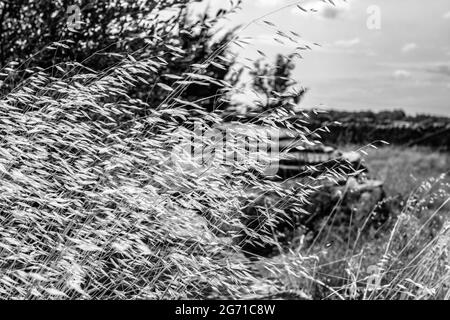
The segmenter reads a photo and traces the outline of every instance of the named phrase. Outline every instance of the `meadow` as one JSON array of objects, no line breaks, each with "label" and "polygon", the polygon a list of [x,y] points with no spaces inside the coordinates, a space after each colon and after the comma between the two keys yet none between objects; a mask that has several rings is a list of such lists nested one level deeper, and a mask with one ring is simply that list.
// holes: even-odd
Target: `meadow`
[{"label": "meadow", "polygon": [[[366,162],[374,177],[384,181],[384,187],[387,193],[393,196],[397,194],[406,197],[423,182],[432,177],[436,178],[443,174],[447,174],[445,181],[449,182],[450,156],[449,152],[442,152],[426,147],[405,147],[397,146],[395,147],[387,147],[377,150],[370,150],[366,158]],[[354,149],[354,147],[345,147],[349,149]]]},{"label": "meadow", "polygon": [[[337,235],[304,250],[310,254],[315,251],[316,260],[310,270],[310,274],[314,274],[314,278],[307,281],[310,292],[314,298],[357,299],[449,299],[448,238],[449,227],[448,223],[450,207],[449,198],[450,190],[449,161],[450,155],[446,152],[441,152],[428,148],[414,147],[388,146],[381,148],[368,150],[364,157],[370,176],[382,181],[390,213],[389,220],[381,226],[364,231],[358,227],[356,238],[342,237],[343,232],[335,227],[328,227],[327,232]],[[294,291],[305,287],[305,282],[288,276],[285,280],[289,289],[293,285]],[[349,151],[359,150],[356,145],[344,145],[340,148]],[[349,224],[344,228],[344,234],[353,230]],[[285,259],[292,258],[289,254],[281,259],[280,264],[285,263]],[[436,282],[438,269],[443,277]]]}]

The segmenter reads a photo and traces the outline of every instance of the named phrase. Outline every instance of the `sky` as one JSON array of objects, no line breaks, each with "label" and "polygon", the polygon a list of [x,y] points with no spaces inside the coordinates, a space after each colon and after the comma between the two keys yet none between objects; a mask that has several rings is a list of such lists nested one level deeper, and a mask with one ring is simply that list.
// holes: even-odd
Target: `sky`
[{"label": "sky", "polygon": [[[251,42],[243,48],[236,49],[242,61],[254,60],[260,56],[256,50],[264,52],[270,60],[278,53],[289,54],[299,45],[317,43],[322,46],[313,46],[313,51],[300,51],[304,59],[298,59],[293,78],[309,90],[301,106],[327,109],[331,108],[343,110],[375,110],[401,109],[410,114],[433,114],[450,116],[450,0],[420,0],[333,0],[335,7],[326,0],[243,0],[242,9],[229,16],[226,27],[250,24],[239,32],[240,37]],[[283,45],[275,40],[277,29],[288,33],[292,31],[300,35],[300,44],[285,40]],[[228,6],[229,1],[219,0],[205,0],[212,9]],[[263,21],[268,21],[276,25],[275,28]]]}]

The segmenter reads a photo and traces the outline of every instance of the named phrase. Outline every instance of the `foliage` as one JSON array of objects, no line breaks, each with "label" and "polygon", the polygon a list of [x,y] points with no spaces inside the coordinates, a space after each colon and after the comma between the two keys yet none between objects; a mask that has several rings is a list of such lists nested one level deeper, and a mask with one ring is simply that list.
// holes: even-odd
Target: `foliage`
[{"label": "foliage", "polygon": [[325,126],[329,128],[330,132],[322,136],[324,142],[332,144],[354,144],[361,145],[371,143],[374,141],[383,140],[388,141],[392,144],[399,146],[413,147],[414,146],[422,146],[445,151],[450,150],[450,118],[441,116],[421,115],[410,116],[405,114],[402,110],[376,112],[368,111],[361,111],[355,112],[331,110],[314,116],[308,125],[311,130]]},{"label": "foliage", "polygon": [[[171,86],[185,73],[189,73],[193,64],[202,69],[202,74],[215,80],[207,84],[193,83],[179,96],[196,100],[202,100],[198,103],[210,108],[218,107],[221,86],[220,81],[225,80],[233,63],[233,58],[224,50],[206,67],[201,65],[206,57],[211,55],[229,42],[233,35],[233,29],[220,37],[214,37],[214,26],[222,17],[236,9],[237,4],[228,10],[219,10],[213,17],[205,13],[196,20],[189,19],[188,3],[194,2],[189,0],[152,1],[108,0],[94,1],[86,0],[75,2],[63,0],[55,1],[2,1],[0,19],[0,67],[14,67],[14,74],[9,73],[2,88],[3,92],[7,92],[34,71],[45,70],[56,76],[65,76],[83,73],[89,70],[105,71],[119,63],[123,53],[132,53],[134,59],[154,57],[165,67],[156,68],[152,66],[153,70],[143,82],[130,93],[149,102],[149,106],[157,106],[163,101],[162,97],[167,93],[166,85]],[[78,31],[68,27],[68,23],[78,17],[68,9],[75,4],[80,8],[80,25]],[[75,62],[83,64],[77,68],[71,68],[66,64]],[[48,46],[56,41],[64,44],[56,47]],[[146,110],[139,110],[138,114],[145,114]]]},{"label": "foliage", "polygon": [[253,89],[258,93],[262,94],[266,98],[266,102],[261,107],[263,110],[273,108],[280,105],[281,102],[286,105],[288,104],[291,110],[297,105],[307,90],[303,88],[296,90],[291,87],[298,83],[292,79],[292,72],[296,66],[293,60],[298,54],[294,53],[287,56],[279,54],[277,55],[275,64],[271,65],[263,62],[261,58],[254,63],[254,67],[251,71]]}]

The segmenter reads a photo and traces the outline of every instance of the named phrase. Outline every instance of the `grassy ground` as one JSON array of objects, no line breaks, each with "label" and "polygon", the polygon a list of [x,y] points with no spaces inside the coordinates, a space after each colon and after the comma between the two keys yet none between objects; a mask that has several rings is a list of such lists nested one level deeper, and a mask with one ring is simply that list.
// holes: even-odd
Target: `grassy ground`
[{"label": "grassy ground", "polygon": [[[337,290],[333,297],[341,295],[350,298],[358,296],[358,292],[366,298],[406,298],[404,292],[408,292],[408,296],[417,299],[424,299],[429,297],[421,287],[426,287],[433,291],[433,286],[440,287],[433,292],[433,296],[443,298],[445,289],[429,280],[433,276],[433,267],[439,268],[429,259],[445,260],[445,255],[427,257],[419,248],[435,247],[437,238],[446,239],[441,243],[447,243],[443,247],[448,249],[448,239],[444,226],[450,215],[449,195],[450,177],[447,173],[450,169],[450,153],[443,153],[424,148],[407,148],[394,146],[367,150],[365,161],[372,177],[384,181],[384,186],[391,210],[391,218],[382,228],[370,230],[361,236],[356,243],[352,243],[352,250],[338,246],[321,253],[319,244],[316,251],[322,259],[319,264],[317,277]],[[367,291],[367,280],[374,280],[372,270],[381,270],[380,283],[384,283],[389,289],[384,290]],[[397,282],[393,274],[402,274],[405,279],[414,279],[409,286],[402,282]],[[426,265],[429,271],[419,267],[419,261]],[[324,291],[320,291],[316,298],[323,298]],[[358,148],[346,146],[345,150],[355,150]],[[404,285],[409,290],[403,290]],[[441,252],[438,248],[434,252]],[[448,279],[448,275],[441,277]]]},{"label": "grassy ground", "polygon": [[439,152],[426,148],[416,148],[394,147],[391,146],[375,150],[371,149],[366,157],[366,162],[372,176],[377,179],[383,180],[385,183],[384,187],[388,195],[395,195],[399,194],[406,197],[424,181],[430,178],[439,176],[442,174],[447,173],[446,179],[450,182],[450,176],[447,174],[450,170],[450,153]]},{"label": "grassy ground", "polygon": [[[448,225],[450,206],[448,202],[450,193],[450,177],[442,174],[450,169],[450,154],[419,148],[390,147],[369,151],[365,158],[371,177],[384,181],[388,205],[391,209],[391,217],[382,227],[356,231],[359,236],[349,242],[339,241],[338,236],[343,234],[342,230],[326,227],[332,241],[319,242],[311,247],[306,247],[272,258],[269,264],[275,264],[280,271],[273,279],[282,283],[289,292],[300,292],[316,299],[439,299],[449,298],[449,286],[442,283],[450,279],[448,267],[449,232]],[[291,276],[302,272],[301,267],[305,268],[305,273],[311,278]],[[350,232],[355,232],[355,225],[339,226]],[[343,150],[357,150],[355,146],[345,146]]]}]

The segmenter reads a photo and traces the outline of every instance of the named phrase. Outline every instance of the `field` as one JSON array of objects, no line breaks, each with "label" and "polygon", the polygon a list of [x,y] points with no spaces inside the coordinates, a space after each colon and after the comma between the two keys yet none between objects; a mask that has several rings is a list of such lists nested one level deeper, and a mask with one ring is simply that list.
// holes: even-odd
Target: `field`
[{"label": "field", "polygon": [[[323,231],[328,234],[326,238],[319,241],[312,246],[300,248],[259,262],[263,265],[275,265],[274,270],[281,269],[277,272],[261,272],[286,289],[278,298],[304,299],[311,296],[317,299],[409,299],[448,298],[448,268],[444,266],[449,256],[435,251],[433,255],[424,254],[423,248],[432,246],[449,217],[450,207],[450,180],[447,172],[449,168],[449,154],[424,148],[389,147],[369,150],[365,158],[371,177],[384,181],[384,187],[390,215],[389,220],[379,227],[364,230],[351,224],[337,227],[326,225]],[[430,286],[424,283],[438,275],[433,273],[440,269],[445,276]],[[448,249],[448,223],[444,229],[447,233],[439,245],[442,250]],[[349,151],[357,150],[356,146],[345,145],[341,149]],[[299,269],[305,277],[295,277]],[[304,259],[301,266],[297,265],[299,257]],[[357,237],[349,236],[356,229]],[[402,274],[403,280],[398,279],[398,274]],[[273,277],[273,273],[278,274],[279,278]]]},{"label": "field", "polygon": [[[365,157],[365,161],[373,177],[384,181],[384,187],[388,195],[394,196],[399,195],[406,198],[417,188],[424,182],[430,178],[437,178],[443,174],[447,174],[445,181],[449,182],[450,160],[450,154],[447,152],[441,152],[425,147],[407,147],[394,146],[390,147],[386,147],[376,150],[370,149],[367,156]],[[359,149],[355,146],[346,146],[342,149],[349,150],[354,150]]]}]

